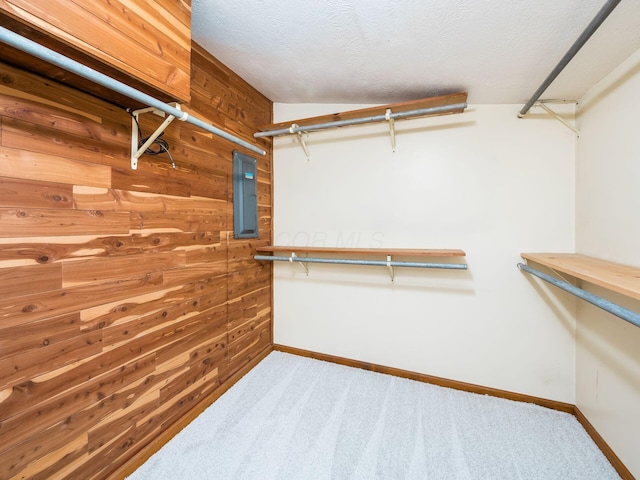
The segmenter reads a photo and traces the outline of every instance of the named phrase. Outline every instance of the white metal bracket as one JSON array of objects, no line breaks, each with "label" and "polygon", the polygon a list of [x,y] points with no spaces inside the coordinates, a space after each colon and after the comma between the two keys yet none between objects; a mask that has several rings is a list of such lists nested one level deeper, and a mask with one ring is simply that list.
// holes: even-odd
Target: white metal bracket
[{"label": "white metal bracket", "polygon": [[390,277],[392,282],[394,281],[394,268],[391,264],[392,256],[388,255],[387,256],[387,265],[389,272]]},{"label": "white metal bracket", "polygon": [[386,110],[385,117],[389,125],[390,135],[391,144],[392,148],[392,151],[395,152],[396,145],[395,134],[395,125],[394,120],[391,116],[392,112],[390,108]]},{"label": "white metal bracket", "polygon": [[299,126],[296,123],[292,124],[289,130],[291,134],[297,133],[297,137],[303,149],[308,161],[309,161],[310,157],[310,154],[307,146],[303,136],[303,132],[300,131],[296,132],[293,130]]},{"label": "white metal bracket", "polygon": [[543,109],[552,116],[563,124],[570,129],[579,137],[580,131],[573,125],[563,118],[549,107],[542,101],[537,101],[533,106],[542,108]]},{"label": "white metal bracket", "polygon": [[[176,117],[172,115],[168,115],[167,117],[150,137],[146,141],[142,146],[139,146],[139,136],[138,119],[140,114],[147,113],[152,113],[163,118],[167,115],[163,112],[153,107],[148,107],[138,110],[130,111],[130,113],[133,117],[132,119],[131,142],[131,168],[136,171],[138,164],[138,160],[140,157],[146,150],[164,131],[167,127]],[[170,104],[180,111],[180,104]],[[185,116],[179,120],[186,119],[187,114],[185,112]]]},{"label": "white metal bracket", "polygon": [[292,264],[295,261],[301,266],[308,276],[309,275],[309,271],[306,262],[302,263],[304,262],[297,256],[295,252],[292,252],[291,256],[289,260]]}]

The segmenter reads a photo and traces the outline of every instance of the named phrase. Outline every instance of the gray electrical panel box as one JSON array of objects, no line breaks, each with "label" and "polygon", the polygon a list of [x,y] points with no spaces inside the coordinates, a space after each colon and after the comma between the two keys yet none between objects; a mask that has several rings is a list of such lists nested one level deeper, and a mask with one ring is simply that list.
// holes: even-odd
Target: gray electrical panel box
[{"label": "gray electrical panel box", "polygon": [[257,190],[256,186],[257,178],[257,163],[256,159],[234,150],[233,155],[233,193],[234,215],[234,238],[238,239],[243,238],[254,238],[258,237],[258,221]]}]

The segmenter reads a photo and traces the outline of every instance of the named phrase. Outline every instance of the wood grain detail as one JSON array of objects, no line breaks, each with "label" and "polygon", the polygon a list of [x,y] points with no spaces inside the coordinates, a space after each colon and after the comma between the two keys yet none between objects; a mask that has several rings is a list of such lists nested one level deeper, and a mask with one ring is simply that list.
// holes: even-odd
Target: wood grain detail
[{"label": "wood grain detail", "polygon": [[[108,2],[96,0],[53,0],[43,3],[21,0],[0,0],[0,16],[9,28],[27,36],[51,49],[153,95],[158,91],[175,100],[190,101],[191,4],[190,0],[150,0],[142,2],[127,0],[112,0]],[[77,77],[70,77],[49,65],[42,65],[19,53],[11,56],[24,66],[30,63],[40,73],[52,77],[61,75],[77,86]]]},{"label": "wood grain detail", "polygon": [[3,232],[3,237],[31,237],[59,235],[76,235],[127,234],[130,230],[130,216],[126,213],[118,213],[95,211],[34,209],[18,208],[0,208],[0,228]]},{"label": "wood grain detail", "polygon": [[[231,167],[234,144],[211,138],[190,125],[175,121],[164,133],[177,163],[175,171],[164,156],[143,156],[135,173],[129,168],[130,116],[122,109],[74,89],[5,64],[0,66],[0,290],[0,478],[104,479],[193,416],[194,408],[215,398],[271,349],[271,268],[252,261],[257,247],[271,241],[271,141],[261,142],[269,155],[257,159],[261,204],[260,239],[233,240]],[[191,111],[209,112],[206,119],[240,136],[271,120],[272,103],[195,44],[190,68],[205,87],[189,91]],[[62,10],[31,5],[49,20],[71,9],[99,8],[101,23],[111,14],[120,28],[153,5],[164,4],[144,25],[162,24],[173,15],[190,14],[186,1],[55,2]],[[150,116],[140,124],[149,133],[158,121]],[[140,30],[132,34],[140,45],[152,33]],[[180,25],[169,25],[167,35],[182,35]]]},{"label": "wood grain detail", "polygon": [[[76,160],[71,158],[5,147],[4,143],[0,148],[0,176],[19,179],[42,181],[72,185],[84,185],[98,187],[111,187],[111,169],[105,165]],[[3,142],[6,137],[2,135]]]},{"label": "wood grain detail", "polygon": [[7,207],[25,207],[38,209],[63,208],[73,208],[73,193],[72,186],[68,185],[50,183],[39,181],[26,181],[15,179],[4,178],[0,177],[0,208]]},{"label": "wood grain detail", "polygon": [[62,265],[44,264],[43,265],[8,268],[0,269],[0,290],[3,296],[12,297],[41,293],[49,291],[58,290],[62,288]]},{"label": "wood grain detail", "polygon": [[272,351],[272,347],[268,346],[260,352],[249,362],[230,377],[206,398],[201,401],[198,405],[165,430],[152,442],[139,452],[124,465],[119,468],[108,477],[113,480],[123,480],[130,475],[155,453],[159,450],[198,416],[261,361]]},{"label": "wood grain detail", "polygon": [[640,268],[619,264],[596,258],[577,254],[545,253],[521,253],[522,258],[543,265],[559,272],[564,273],[593,284],[635,299],[640,300]]}]

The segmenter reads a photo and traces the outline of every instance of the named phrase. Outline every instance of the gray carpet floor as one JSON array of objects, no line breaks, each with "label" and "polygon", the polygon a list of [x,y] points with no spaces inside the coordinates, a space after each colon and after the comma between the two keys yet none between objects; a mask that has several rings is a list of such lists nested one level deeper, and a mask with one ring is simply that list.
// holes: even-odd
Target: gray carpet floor
[{"label": "gray carpet floor", "polygon": [[128,478],[132,480],[178,480],[182,479],[241,480],[351,480],[440,479],[473,480],[477,479],[604,480],[620,478],[574,416],[534,405],[463,392],[274,351]]}]

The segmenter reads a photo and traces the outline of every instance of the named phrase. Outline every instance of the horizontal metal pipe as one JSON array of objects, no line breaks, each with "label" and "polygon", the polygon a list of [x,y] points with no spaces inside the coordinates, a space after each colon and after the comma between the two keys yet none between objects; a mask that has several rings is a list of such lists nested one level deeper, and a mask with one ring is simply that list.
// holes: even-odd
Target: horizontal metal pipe
[{"label": "horizontal metal pipe", "polygon": [[265,151],[212,125],[205,122],[153,97],[73,60],[0,26],[0,41],[15,48],[47,62],[57,66],[134,100],[161,111],[216,135],[261,155],[266,155]]},{"label": "horizontal metal pipe", "polygon": [[305,257],[291,257],[264,255],[255,255],[253,259],[261,261],[278,261],[310,263],[338,264],[355,265],[403,267],[426,268],[448,269],[467,270],[467,264],[441,263],[408,262],[400,261],[389,261],[344,259],[321,258]]},{"label": "horizontal metal pipe", "polygon": [[543,93],[573,58],[620,2],[622,0],[608,0],[570,48],[556,66],[539,87],[520,111],[518,117],[522,118],[528,113],[530,109],[538,100]]},{"label": "horizontal metal pipe", "polygon": [[582,299],[620,318],[636,326],[640,327],[640,314],[632,311],[571,284],[565,281],[556,278],[539,271],[524,264],[518,263],[518,268],[539,278],[557,287]]},{"label": "horizontal metal pipe", "polygon": [[[312,131],[359,124],[370,123],[388,120],[386,114],[377,115],[364,117],[353,119],[335,121],[302,126],[284,128],[254,133],[254,137],[257,138]],[[389,119],[400,119],[408,117],[444,113],[459,110],[463,110],[467,107],[467,103],[459,103],[455,104],[426,108],[394,113],[389,114]]]}]

